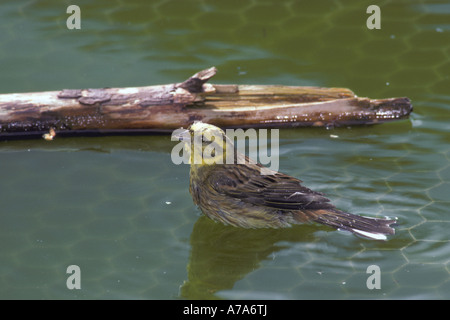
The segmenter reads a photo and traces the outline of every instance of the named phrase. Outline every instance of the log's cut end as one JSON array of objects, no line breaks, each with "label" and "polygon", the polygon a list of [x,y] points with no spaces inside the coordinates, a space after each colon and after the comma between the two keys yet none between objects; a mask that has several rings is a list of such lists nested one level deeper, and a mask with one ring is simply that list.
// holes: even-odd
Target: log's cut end
[{"label": "log's cut end", "polygon": [[400,97],[396,98],[381,99],[371,100],[370,109],[375,111],[378,117],[382,119],[384,118],[393,119],[402,119],[409,116],[412,111],[413,111],[413,107],[410,99],[406,97]]},{"label": "log's cut end", "polygon": [[[395,97],[397,98],[379,99],[360,98],[360,107],[364,107],[365,111],[356,113],[353,119],[350,116],[344,124],[353,125],[363,122],[367,125],[399,120],[407,119],[413,110],[413,107],[410,99],[406,97]],[[365,100],[366,102],[361,102]]]},{"label": "log's cut end", "polygon": [[352,117],[346,117],[344,114],[341,118],[346,118],[343,124],[352,125],[356,125],[359,123],[366,122],[363,124],[368,125],[377,124],[405,119],[407,119],[413,110],[413,107],[409,98],[405,97],[395,97],[397,98],[379,99],[359,98],[359,108],[362,108],[360,112],[355,113]]}]

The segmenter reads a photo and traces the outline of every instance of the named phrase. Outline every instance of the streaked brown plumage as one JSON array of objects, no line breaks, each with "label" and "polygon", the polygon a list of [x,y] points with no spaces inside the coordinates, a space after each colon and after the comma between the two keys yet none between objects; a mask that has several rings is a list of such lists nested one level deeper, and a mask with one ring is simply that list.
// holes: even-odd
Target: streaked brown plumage
[{"label": "streaked brown plumage", "polygon": [[[250,228],[279,228],[313,221],[339,229],[348,231],[361,236],[373,239],[386,239],[386,235],[393,235],[395,231],[391,226],[396,220],[370,218],[351,214],[337,209],[323,194],[309,189],[301,185],[302,181],[288,175],[270,170],[236,151],[232,142],[220,128],[200,122],[195,122],[183,134],[177,135],[179,139],[185,141],[190,151],[190,190],[194,203],[198,205],[205,215],[216,221],[239,227]],[[224,152],[212,155],[213,161],[194,161],[194,154],[203,152],[208,145]],[[234,148],[234,163],[225,165],[226,149]],[[201,136],[201,143],[192,143]],[[222,139],[211,139],[212,135]],[[261,170],[266,170],[265,174],[261,174]],[[224,160],[221,165],[218,160]]]}]

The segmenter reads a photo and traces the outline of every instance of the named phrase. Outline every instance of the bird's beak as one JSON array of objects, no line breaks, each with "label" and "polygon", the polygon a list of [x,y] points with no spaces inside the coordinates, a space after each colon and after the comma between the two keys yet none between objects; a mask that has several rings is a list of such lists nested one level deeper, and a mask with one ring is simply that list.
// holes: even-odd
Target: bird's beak
[{"label": "bird's beak", "polygon": [[190,142],[191,137],[190,132],[188,129],[184,129],[183,128],[179,129],[176,129],[172,134],[172,141],[177,141],[175,140],[181,141]]}]

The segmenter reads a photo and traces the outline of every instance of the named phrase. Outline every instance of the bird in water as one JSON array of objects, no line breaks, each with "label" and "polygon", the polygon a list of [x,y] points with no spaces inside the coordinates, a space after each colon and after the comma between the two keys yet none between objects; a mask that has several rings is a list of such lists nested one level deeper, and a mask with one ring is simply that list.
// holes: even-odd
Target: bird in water
[{"label": "bird in water", "polygon": [[190,192],[194,202],[204,214],[213,220],[237,227],[248,228],[281,228],[303,223],[314,222],[329,226],[341,230],[345,230],[362,237],[379,240],[386,240],[388,235],[392,235],[396,232],[391,226],[396,220],[366,217],[345,212],[338,209],[321,193],[312,190],[302,185],[302,181],[288,175],[274,171],[266,167],[237,151],[231,139],[227,137],[222,129],[209,124],[197,121],[187,129],[176,133],[175,138],[184,142],[189,155],[190,171]]}]

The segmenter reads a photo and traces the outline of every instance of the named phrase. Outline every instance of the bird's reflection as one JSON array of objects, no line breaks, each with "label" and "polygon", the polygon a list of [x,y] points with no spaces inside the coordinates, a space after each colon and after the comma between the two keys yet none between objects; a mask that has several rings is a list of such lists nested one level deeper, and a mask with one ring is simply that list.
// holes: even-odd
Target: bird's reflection
[{"label": "bird's reflection", "polygon": [[286,248],[288,242],[307,242],[314,241],[313,232],[318,229],[307,225],[303,225],[285,229],[246,229],[227,226],[213,221],[202,215],[195,224],[190,238],[191,252],[188,267],[188,279],[181,287],[180,294],[182,298],[191,299],[215,299],[220,298],[215,294],[219,291],[233,288],[235,283],[249,273],[259,268],[261,261],[268,259],[270,255]]}]

